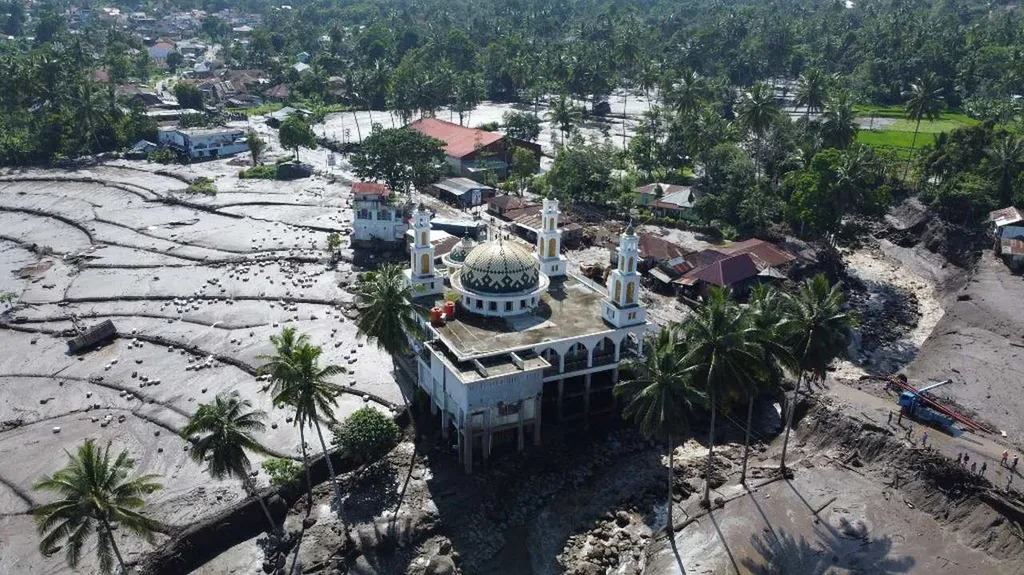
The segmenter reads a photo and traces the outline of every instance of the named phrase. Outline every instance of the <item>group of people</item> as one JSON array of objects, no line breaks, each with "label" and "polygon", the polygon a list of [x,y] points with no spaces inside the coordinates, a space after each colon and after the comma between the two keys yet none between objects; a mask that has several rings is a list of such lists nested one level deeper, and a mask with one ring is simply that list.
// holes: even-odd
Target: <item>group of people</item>
[{"label": "group of people", "polygon": [[[967,467],[969,462],[970,462],[970,470],[972,474],[978,474],[978,466],[977,461],[971,462],[970,461],[970,455],[966,453],[958,453],[957,464],[965,468]],[[987,468],[987,462],[982,462],[980,472],[981,475],[985,475]]]}]

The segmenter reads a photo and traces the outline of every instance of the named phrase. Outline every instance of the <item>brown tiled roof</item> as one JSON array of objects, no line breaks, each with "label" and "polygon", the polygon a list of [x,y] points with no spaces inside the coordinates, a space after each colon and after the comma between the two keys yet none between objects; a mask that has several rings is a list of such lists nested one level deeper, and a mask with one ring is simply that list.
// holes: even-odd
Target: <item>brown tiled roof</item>
[{"label": "brown tiled roof", "polygon": [[457,245],[461,242],[461,238],[453,236],[447,236],[435,242],[431,242],[434,249],[434,254],[436,260],[446,255]]},{"label": "brown tiled roof", "polygon": [[681,247],[652,234],[638,234],[638,244],[640,256],[646,259],[655,259],[659,261],[666,261],[685,256],[687,252]]},{"label": "brown tiled roof", "polygon": [[263,92],[266,97],[281,99],[284,100],[290,98],[290,90],[286,85],[282,83],[274,86]]},{"label": "brown tiled roof", "polygon": [[384,184],[372,182],[357,182],[352,185],[352,190],[353,194],[364,195],[376,195],[384,197],[388,197],[391,194],[389,188]]},{"label": "brown tiled roof", "polygon": [[746,253],[726,257],[706,266],[692,270],[684,275],[678,282],[690,285],[699,281],[722,287],[727,287],[744,280],[758,275],[759,271],[751,255]]},{"label": "brown tiled roof", "polygon": [[509,195],[501,195],[488,199],[486,203],[493,208],[508,210],[525,208],[525,207],[537,205],[522,198]]},{"label": "brown tiled roof", "polygon": [[456,158],[462,158],[472,153],[479,147],[486,146],[498,141],[502,138],[501,134],[466,127],[434,118],[422,118],[409,124],[408,127],[444,142],[446,155]]},{"label": "brown tiled roof", "polygon": [[755,262],[760,270],[768,267],[778,267],[789,263],[796,259],[793,255],[771,243],[757,238],[753,238],[744,241],[732,244],[721,249],[728,254],[733,255],[746,253],[754,257]]}]

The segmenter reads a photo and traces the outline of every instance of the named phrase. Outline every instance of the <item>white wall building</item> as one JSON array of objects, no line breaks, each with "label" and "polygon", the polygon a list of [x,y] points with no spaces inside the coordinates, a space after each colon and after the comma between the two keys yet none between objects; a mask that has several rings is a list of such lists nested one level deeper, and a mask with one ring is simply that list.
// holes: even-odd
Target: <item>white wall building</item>
[{"label": "white wall building", "polygon": [[239,129],[221,128],[204,129],[192,128],[176,129],[163,129],[158,132],[158,143],[174,148],[187,154],[194,159],[223,157],[249,151],[245,141],[245,132]]},{"label": "white wall building", "polygon": [[352,185],[353,199],[353,241],[371,243],[375,242],[398,243],[402,242],[409,226],[404,217],[405,213],[400,206],[393,206],[389,204],[390,191],[385,185],[377,183],[358,182]]},{"label": "white wall building", "polygon": [[[636,238],[631,228],[620,238],[620,252],[627,257],[619,274],[611,276],[605,290],[566,272],[562,259],[551,256],[550,241],[554,240],[558,255],[559,237],[548,232],[557,229],[557,202],[545,204],[545,226],[534,250],[513,240],[493,240],[470,247],[461,264],[450,274],[448,287],[459,296],[454,316],[432,324],[424,320],[424,343],[412,342],[417,352],[418,384],[431,398],[432,413],[439,414],[444,437],[455,436],[466,471],[472,472],[474,457],[487,460],[495,446],[502,445],[523,449],[527,440],[540,443],[542,422],[581,422],[585,426],[594,418],[615,416],[616,404],[612,389],[618,378],[618,363],[627,357],[642,354],[642,336],[648,329],[643,308],[638,305],[639,278],[635,279],[635,254],[631,273],[628,258],[636,249]],[[422,259],[426,249],[414,246],[409,278],[418,285],[435,275]],[[437,295],[421,296],[419,303],[427,308],[444,304]],[[414,215],[414,233],[429,228],[429,217],[421,224]],[[622,294],[632,284],[632,304]]]}]

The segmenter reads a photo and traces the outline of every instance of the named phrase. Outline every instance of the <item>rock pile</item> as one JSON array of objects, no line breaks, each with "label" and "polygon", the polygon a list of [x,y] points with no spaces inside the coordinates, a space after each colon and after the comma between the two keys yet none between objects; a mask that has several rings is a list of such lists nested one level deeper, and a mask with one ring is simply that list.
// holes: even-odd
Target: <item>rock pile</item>
[{"label": "rock pile", "polygon": [[563,551],[556,559],[568,575],[597,575],[606,573],[612,568],[616,574],[635,575],[640,573],[644,566],[644,548],[650,537],[650,532],[640,519],[636,511],[619,510],[615,514],[609,513],[593,523],[593,528],[584,533],[570,536]]}]

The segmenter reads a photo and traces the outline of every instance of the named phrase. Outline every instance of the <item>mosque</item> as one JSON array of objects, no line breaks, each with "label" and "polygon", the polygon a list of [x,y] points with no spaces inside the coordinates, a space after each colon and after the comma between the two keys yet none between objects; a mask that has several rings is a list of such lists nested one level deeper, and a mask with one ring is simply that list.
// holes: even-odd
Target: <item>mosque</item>
[{"label": "mosque", "polygon": [[649,329],[644,308],[639,304],[638,240],[631,226],[621,236],[616,269],[610,272],[605,289],[569,272],[561,251],[558,200],[543,200],[542,223],[534,250],[516,240],[497,238],[477,244],[467,238],[442,258],[447,273],[435,269],[433,249],[429,241],[430,213],[421,206],[412,213],[413,243],[410,247],[411,267],[405,272],[418,304],[432,311],[412,345],[417,353],[419,387],[431,398],[431,412],[440,415],[443,436],[454,441],[467,473],[472,473],[474,458],[486,462],[495,447],[523,450],[527,441],[540,445],[542,421],[587,425],[593,420],[615,415],[616,405],[612,389],[618,379],[618,362],[642,354],[642,335]]}]

